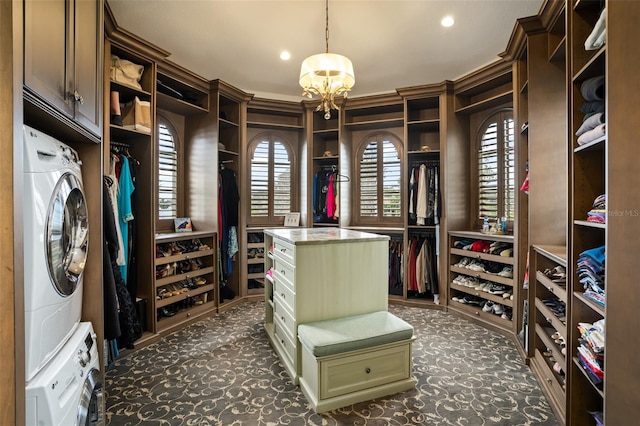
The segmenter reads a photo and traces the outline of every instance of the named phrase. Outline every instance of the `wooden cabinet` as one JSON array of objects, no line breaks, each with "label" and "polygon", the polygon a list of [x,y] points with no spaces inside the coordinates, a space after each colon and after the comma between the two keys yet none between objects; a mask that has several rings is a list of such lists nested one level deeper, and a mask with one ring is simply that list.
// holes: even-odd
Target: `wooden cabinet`
[{"label": "wooden cabinet", "polygon": [[301,347],[297,337],[297,325],[310,322],[372,312],[387,309],[387,259],[388,237],[384,236],[336,228],[298,228],[294,229],[265,229],[264,249],[267,254],[265,261],[266,278],[265,283],[265,329],[272,345],[278,354],[292,380],[297,384],[301,369]]},{"label": "wooden cabinet", "polygon": [[516,333],[516,325],[513,320],[515,307],[513,301],[517,299],[517,287],[513,276],[514,258],[513,235],[489,235],[476,232],[458,231],[449,233],[449,258],[448,275],[447,302],[449,309],[476,319],[485,326],[510,333]]},{"label": "wooden cabinet", "polygon": [[340,138],[340,112],[334,112],[329,120],[325,119],[322,111],[315,111],[318,103],[305,101],[306,115],[307,138],[308,142],[306,147],[311,160],[309,164],[301,164],[302,175],[309,169],[307,196],[309,207],[309,225],[318,226],[338,226],[340,221],[339,214],[328,214],[327,210],[322,202],[323,198],[321,195],[324,187],[325,192],[331,178],[333,184],[338,184],[342,180],[346,180],[346,176],[340,176],[340,153],[341,149]]},{"label": "wooden cabinet", "polygon": [[560,418],[564,418],[566,413],[566,406],[567,368],[571,367],[571,358],[567,354],[567,345],[569,333],[567,322],[569,306],[569,300],[566,283],[566,246],[554,246],[534,245],[530,254],[530,284],[529,291],[531,295],[529,316],[530,320],[526,332],[526,340],[531,368],[535,372],[541,386],[545,391],[550,403]]},{"label": "wooden cabinet", "polygon": [[24,81],[26,88],[25,96],[28,101],[49,112],[77,123],[92,134],[94,139],[99,140],[101,133],[102,103],[102,91],[103,1],[59,0],[50,1],[28,0],[24,2]]},{"label": "wooden cabinet", "polygon": [[265,259],[264,240],[264,235],[261,229],[260,230],[248,229],[247,232],[246,255],[247,291],[247,295],[262,295],[265,283],[265,274],[264,263]]},{"label": "wooden cabinet", "polygon": [[217,305],[217,275],[216,248],[217,234],[209,232],[190,232],[188,233],[179,233],[157,234],[155,238],[155,279],[154,283],[155,297],[152,306],[156,332],[161,333],[207,313],[214,311]]}]

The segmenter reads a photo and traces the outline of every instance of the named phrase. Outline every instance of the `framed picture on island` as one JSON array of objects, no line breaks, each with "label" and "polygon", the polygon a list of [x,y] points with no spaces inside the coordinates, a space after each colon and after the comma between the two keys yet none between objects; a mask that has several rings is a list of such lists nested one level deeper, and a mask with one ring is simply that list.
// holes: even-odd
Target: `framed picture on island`
[{"label": "framed picture on island", "polygon": [[300,214],[300,212],[291,212],[293,213],[289,213],[285,214],[284,222],[284,226],[287,227],[295,227],[299,226]]},{"label": "framed picture on island", "polygon": [[190,218],[176,218],[174,219],[175,227],[175,232],[191,232],[192,230],[192,223]]}]

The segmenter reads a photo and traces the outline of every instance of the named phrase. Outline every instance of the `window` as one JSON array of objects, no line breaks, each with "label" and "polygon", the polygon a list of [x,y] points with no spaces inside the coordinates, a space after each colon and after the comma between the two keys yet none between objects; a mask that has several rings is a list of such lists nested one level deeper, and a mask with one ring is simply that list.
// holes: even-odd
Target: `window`
[{"label": "window", "polygon": [[363,140],[357,157],[359,161],[358,167],[359,179],[358,192],[357,196],[360,220],[364,222],[401,222],[401,165],[398,147],[400,142],[393,135],[384,133],[378,133],[369,136]]},{"label": "window", "polygon": [[163,223],[168,227],[173,227],[173,219],[178,217],[179,209],[178,197],[179,179],[179,160],[177,142],[177,135],[172,126],[165,122],[159,120],[158,127],[158,166],[157,171],[158,211],[158,220],[160,225],[164,221],[171,221]]},{"label": "window", "polygon": [[509,223],[513,223],[515,212],[514,186],[515,166],[514,135],[514,122],[511,110],[496,113],[489,117],[480,128],[478,135],[477,163],[478,171],[477,200],[477,213],[478,224],[481,224],[485,217],[489,217],[493,221],[498,218],[506,217]]},{"label": "window", "polygon": [[255,137],[250,144],[251,159],[250,164],[250,218],[252,223],[277,223],[287,213],[291,212],[293,205],[293,185],[291,173],[293,169],[293,158],[290,146],[281,136],[271,133],[265,133]]}]

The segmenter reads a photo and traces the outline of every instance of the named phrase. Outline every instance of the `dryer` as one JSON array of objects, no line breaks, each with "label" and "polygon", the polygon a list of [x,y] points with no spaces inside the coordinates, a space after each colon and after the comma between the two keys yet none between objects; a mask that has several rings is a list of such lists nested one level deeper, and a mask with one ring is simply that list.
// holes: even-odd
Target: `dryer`
[{"label": "dryer", "polygon": [[104,395],[95,333],[90,322],[81,322],[69,339],[52,360],[40,371],[36,375],[26,387],[26,425],[37,426],[60,425],[77,426],[102,425],[104,421]]},{"label": "dryer", "polygon": [[82,283],[88,243],[88,221],[87,208],[82,186],[81,163],[75,150],[55,139],[35,129],[24,125],[24,274],[26,379],[27,383],[48,363],[70,337],[80,321],[82,305]]}]

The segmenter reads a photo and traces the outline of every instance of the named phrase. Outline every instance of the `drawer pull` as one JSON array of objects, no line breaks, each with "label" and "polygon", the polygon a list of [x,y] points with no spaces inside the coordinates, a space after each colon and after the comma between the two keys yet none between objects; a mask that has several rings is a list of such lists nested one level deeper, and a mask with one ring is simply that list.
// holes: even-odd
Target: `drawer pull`
[{"label": "drawer pull", "polygon": [[281,296],[284,300],[286,297],[284,293],[281,293]]},{"label": "drawer pull", "polygon": [[283,253],[287,252],[286,251],[286,248],[282,248],[279,250]]},{"label": "drawer pull", "polygon": [[372,371],[371,370],[368,366],[365,370],[366,374],[368,374]]},{"label": "drawer pull", "polygon": [[549,291],[553,293],[554,290],[553,289],[550,285],[548,288]]},{"label": "drawer pull", "polygon": [[548,377],[546,379],[549,384],[553,383],[552,382],[552,379]]},{"label": "drawer pull", "polygon": [[281,343],[284,347],[285,342],[284,339],[281,339]]},{"label": "drawer pull", "polygon": [[285,319],[285,317],[283,316],[281,316],[281,320],[284,322],[286,322]]},{"label": "drawer pull", "polygon": [[285,275],[285,270],[281,270],[280,274],[281,273],[283,275]]},{"label": "drawer pull", "polygon": [[546,318],[546,320],[548,323],[552,323],[552,319],[550,318]]}]

